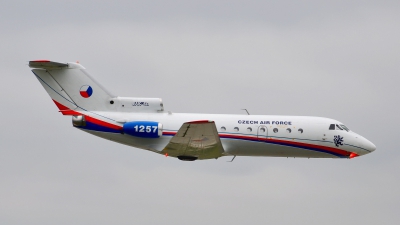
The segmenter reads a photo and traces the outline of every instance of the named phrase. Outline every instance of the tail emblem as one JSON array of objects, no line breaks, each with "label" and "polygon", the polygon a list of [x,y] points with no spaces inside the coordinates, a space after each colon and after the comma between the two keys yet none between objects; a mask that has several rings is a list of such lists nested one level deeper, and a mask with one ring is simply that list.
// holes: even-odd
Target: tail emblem
[{"label": "tail emblem", "polygon": [[85,85],[81,87],[80,90],[80,95],[84,98],[88,98],[93,94],[93,90],[91,86],[87,85]]}]

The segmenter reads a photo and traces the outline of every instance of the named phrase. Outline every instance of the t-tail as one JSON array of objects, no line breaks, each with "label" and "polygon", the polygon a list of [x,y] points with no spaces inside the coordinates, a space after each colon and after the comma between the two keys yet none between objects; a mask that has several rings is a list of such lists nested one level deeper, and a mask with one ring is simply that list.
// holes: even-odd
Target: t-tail
[{"label": "t-tail", "polygon": [[68,62],[70,63],[62,63],[44,60],[29,61],[29,65],[32,69],[32,71],[38,79],[59,109],[63,115],[79,115],[91,113],[102,114],[101,112],[144,112],[153,113],[163,111],[163,106],[161,98],[142,98],[120,97],[113,95],[87,73],[85,68],[78,63]]}]

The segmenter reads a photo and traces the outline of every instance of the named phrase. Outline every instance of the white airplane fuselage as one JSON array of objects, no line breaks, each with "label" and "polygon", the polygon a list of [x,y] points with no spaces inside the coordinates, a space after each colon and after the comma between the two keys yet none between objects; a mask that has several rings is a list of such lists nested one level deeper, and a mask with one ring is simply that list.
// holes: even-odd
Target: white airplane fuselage
[{"label": "white airplane fuselage", "polygon": [[224,156],[263,156],[286,157],[325,158],[351,158],[369,153],[376,149],[375,145],[360,135],[350,130],[340,122],[329,118],[296,116],[204,114],[193,114],[165,112],[162,100],[158,98],[151,98],[119,97],[111,94],[88,74],[83,66],[77,63],[59,63],[46,60],[29,61],[29,66],[34,68],[32,71],[63,115],[71,116],[74,127],[99,137],[134,147],[185,160],[208,159]]},{"label": "white airplane fuselage", "polygon": [[[251,115],[211,114],[197,114],[175,113],[159,112],[161,113],[103,113],[104,117],[113,118],[118,121],[157,121],[163,124],[163,135],[156,139],[135,137],[121,133],[99,132],[85,129],[81,129],[94,135],[134,147],[149,150],[155,152],[160,153],[176,133],[182,124],[188,121],[211,120],[215,122],[218,132],[220,138],[225,151],[223,155],[242,156],[298,157],[315,158],[349,158],[352,153],[356,156],[360,156],[374,151],[376,147],[369,141],[355,132],[337,129],[333,130],[329,130],[330,124],[343,124],[335,120],[327,118],[315,117],[291,116]],[[335,136],[340,136],[343,140],[342,145],[335,146]],[[96,114],[101,114],[101,112],[96,112]]]}]

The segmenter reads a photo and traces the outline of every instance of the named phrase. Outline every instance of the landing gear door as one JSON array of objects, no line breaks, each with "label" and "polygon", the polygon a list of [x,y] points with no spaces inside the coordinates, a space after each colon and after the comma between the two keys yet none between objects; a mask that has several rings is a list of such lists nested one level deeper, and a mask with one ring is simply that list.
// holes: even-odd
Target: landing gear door
[{"label": "landing gear door", "polygon": [[267,135],[268,131],[266,126],[262,125],[258,127],[257,136],[258,140],[262,141],[266,141],[267,139]]}]

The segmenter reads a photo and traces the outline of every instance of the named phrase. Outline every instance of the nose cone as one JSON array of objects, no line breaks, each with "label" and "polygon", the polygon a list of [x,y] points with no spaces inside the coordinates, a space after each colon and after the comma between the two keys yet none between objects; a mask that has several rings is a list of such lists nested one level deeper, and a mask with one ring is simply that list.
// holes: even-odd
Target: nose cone
[{"label": "nose cone", "polygon": [[362,148],[363,148],[369,153],[370,153],[376,150],[376,147],[372,142],[365,138],[361,136],[359,136],[359,142]]},{"label": "nose cone", "polygon": [[371,142],[369,140],[365,139],[364,145],[367,150],[371,152],[372,152],[376,150],[376,146]]}]

